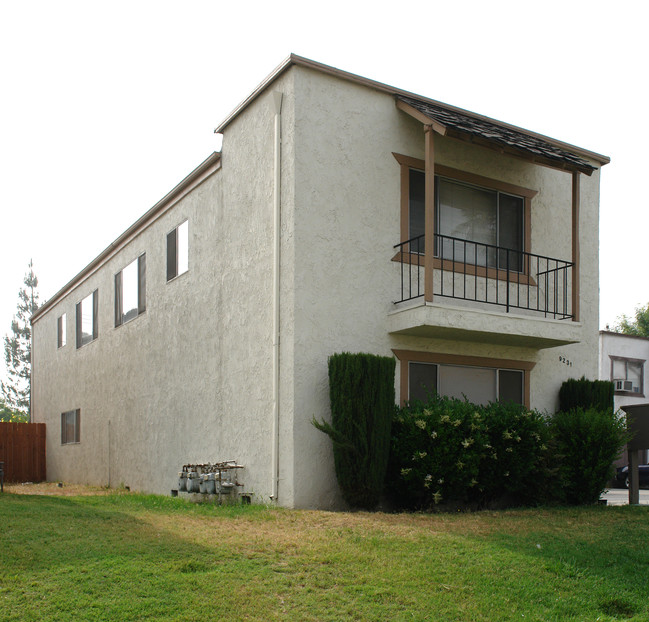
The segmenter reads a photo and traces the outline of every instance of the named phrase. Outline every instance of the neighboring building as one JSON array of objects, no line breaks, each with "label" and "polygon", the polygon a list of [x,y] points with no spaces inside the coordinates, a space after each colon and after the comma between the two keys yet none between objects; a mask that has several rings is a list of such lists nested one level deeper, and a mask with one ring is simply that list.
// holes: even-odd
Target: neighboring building
[{"label": "neighboring building", "polygon": [[341,508],[342,500],[335,478],[330,440],[310,423],[329,416],[327,357],[339,351],[364,351],[398,358],[396,388],[401,402],[431,389],[480,402],[509,398],[544,411],[556,409],[560,384],[569,377],[596,377],[598,366],[598,241],[600,167],[609,161],[607,157],[292,55],[281,65],[217,128],[224,144],[39,310],[33,319],[33,420],[47,423],[48,478],[170,493],[182,464],[235,459],[245,467],[239,478],[256,499],[293,507]]},{"label": "neighboring building", "polygon": [[[649,403],[649,398],[644,391],[649,391],[648,371],[646,364],[649,359],[649,338],[622,334],[608,331],[600,331],[599,336],[600,347],[599,376],[600,380],[610,380],[614,382],[614,404],[616,411],[627,405]],[[649,451],[641,452],[640,462],[644,464],[649,463]],[[625,451],[616,464],[621,467],[629,462]]]}]

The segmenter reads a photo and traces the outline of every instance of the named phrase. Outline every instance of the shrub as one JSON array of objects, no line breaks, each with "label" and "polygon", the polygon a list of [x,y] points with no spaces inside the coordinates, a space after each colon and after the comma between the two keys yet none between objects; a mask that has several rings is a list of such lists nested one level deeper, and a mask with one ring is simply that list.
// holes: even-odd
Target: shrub
[{"label": "shrub", "polygon": [[458,502],[480,507],[495,503],[517,504],[536,501],[546,473],[542,467],[548,439],[548,429],[542,416],[519,405],[493,403],[486,406],[477,406],[468,402],[434,395],[426,403],[414,402],[399,410],[392,427],[391,451],[387,479],[387,491],[394,503],[403,508],[429,508],[444,502]]},{"label": "shrub", "polygon": [[395,358],[359,353],[341,353],[332,355],[328,362],[331,414],[331,423],[312,421],[316,427],[330,436],[332,440],[336,475],[344,498],[352,507],[372,509],[378,504],[383,488],[390,444],[390,432],[395,406],[394,374],[395,370]]},{"label": "shrub", "polygon": [[595,408],[576,408],[568,412],[558,411],[551,419],[551,430],[555,446],[559,475],[558,490],[561,495],[560,501],[572,504],[587,504],[596,503],[614,472],[612,465],[627,441],[626,426],[625,420],[613,413],[612,409],[603,411]]},{"label": "shrub", "polygon": [[593,408],[600,411],[608,411],[613,412],[614,408],[614,386],[611,381],[597,380],[590,381],[583,377],[580,379],[570,379],[563,382],[559,392],[560,411],[567,412],[577,408],[581,408],[586,409]]},{"label": "shrub", "polygon": [[545,501],[549,474],[546,468],[550,435],[545,417],[537,411],[529,410],[522,405],[511,403],[492,403],[484,408],[484,418],[487,429],[488,447],[480,464],[480,476],[481,502],[488,503],[496,501],[505,502],[510,505],[535,504]]}]

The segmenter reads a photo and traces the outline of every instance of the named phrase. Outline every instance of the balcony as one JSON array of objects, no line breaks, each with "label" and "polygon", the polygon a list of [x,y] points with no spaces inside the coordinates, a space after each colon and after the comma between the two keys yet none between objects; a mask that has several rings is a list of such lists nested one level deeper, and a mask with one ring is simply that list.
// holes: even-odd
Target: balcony
[{"label": "balcony", "polygon": [[[390,316],[390,333],[457,339],[539,348],[554,347],[580,341],[580,324],[574,321],[572,293],[573,262],[567,261],[493,245],[436,234],[434,238],[434,255],[431,274],[427,276],[425,266],[425,236],[421,235],[396,245],[397,254],[393,258],[399,267],[400,279],[394,312]],[[433,279],[427,290],[433,294],[425,300],[427,278]]]}]

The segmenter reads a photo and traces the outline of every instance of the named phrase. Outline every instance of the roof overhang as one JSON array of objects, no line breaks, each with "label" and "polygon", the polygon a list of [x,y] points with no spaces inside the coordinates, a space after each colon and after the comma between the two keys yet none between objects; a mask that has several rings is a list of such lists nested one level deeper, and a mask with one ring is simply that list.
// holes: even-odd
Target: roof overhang
[{"label": "roof overhang", "polygon": [[[539,140],[548,150],[559,150],[578,159],[570,166],[570,156],[563,165],[560,161],[541,153],[534,155],[533,145],[526,149],[516,148],[516,145],[499,145],[499,150],[530,159],[536,157],[536,162],[557,168],[564,168],[570,170],[579,170],[589,175],[598,167],[610,163],[609,157],[481,115],[428,98],[308,59],[291,53],[287,58],[270,73],[249,96],[238,105],[215,129],[215,133],[222,133],[230,123],[273,83],[293,66],[308,68],[334,77],[352,82],[397,97],[405,102],[409,100],[430,106],[451,115],[459,116],[475,124],[486,124],[506,135],[510,133],[517,134],[520,140],[524,139],[533,143]],[[435,131],[494,148],[496,141],[485,136],[469,138],[468,132],[461,132],[459,128],[452,128],[448,120],[445,122],[420,111],[419,121],[432,125]],[[417,110],[412,104],[410,107]]]},{"label": "roof overhang", "polygon": [[483,118],[479,118],[411,97],[396,96],[396,104],[399,109],[426,125],[430,125],[437,133],[492,149],[499,152],[528,160],[549,167],[584,173],[590,176],[597,168],[584,158],[541,137]]}]

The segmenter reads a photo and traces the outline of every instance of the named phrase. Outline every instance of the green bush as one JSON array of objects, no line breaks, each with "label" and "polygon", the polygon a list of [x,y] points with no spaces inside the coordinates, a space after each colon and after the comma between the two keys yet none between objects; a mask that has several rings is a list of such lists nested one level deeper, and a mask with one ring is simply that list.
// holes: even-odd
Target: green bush
[{"label": "green bush", "polygon": [[481,508],[494,503],[513,505],[536,502],[544,485],[545,472],[543,468],[548,439],[548,428],[542,416],[519,405],[493,403],[486,406],[477,406],[466,401],[432,395],[426,403],[414,402],[399,410],[393,423],[391,449],[387,480],[387,493],[398,507],[414,509],[430,508],[440,503],[457,502]]},{"label": "green bush", "polygon": [[553,439],[559,477],[557,489],[559,501],[571,504],[587,504],[596,503],[601,493],[614,473],[613,464],[627,440],[626,425],[625,420],[610,410],[576,408],[568,412],[558,411],[552,418],[550,426]]},{"label": "green bush", "polygon": [[342,353],[332,355],[328,362],[331,414],[331,423],[312,421],[316,427],[330,436],[332,440],[336,475],[344,498],[353,508],[373,509],[379,502],[383,489],[390,444],[390,432],[395,406],[394,374],[395,370],[395,358],[360,353]]},{"label": "green bush", "polygon": [[568,412],[576,408],[588,409],[593,408],[600,411],[608,411],[613,412],[614,408],[614,386],[611,381],[597,380],[587,380],[584,376],[580,379],[570,379],[563,382],[559,392],[559,410],[562,412]]}]

